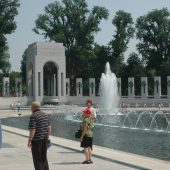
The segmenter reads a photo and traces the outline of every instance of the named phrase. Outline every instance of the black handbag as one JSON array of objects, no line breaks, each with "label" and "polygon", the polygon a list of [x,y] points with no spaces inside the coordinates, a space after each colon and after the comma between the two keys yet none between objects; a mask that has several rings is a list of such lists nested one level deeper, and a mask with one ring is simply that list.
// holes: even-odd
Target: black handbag
[{"label": "black handbag", "polygon": [[75,138],[79,139],[81,137],[82,131],[83,130],[78,130],[75,134]]}]

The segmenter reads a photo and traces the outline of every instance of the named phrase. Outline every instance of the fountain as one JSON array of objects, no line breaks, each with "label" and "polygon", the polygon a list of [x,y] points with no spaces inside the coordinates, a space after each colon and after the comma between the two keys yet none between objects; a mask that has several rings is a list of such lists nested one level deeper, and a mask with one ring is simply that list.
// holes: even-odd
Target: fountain
[{"label": "fountain", "polygon": [[[107,113],[107,114],[100,113],[100,108],[98,111],[97,118],[95,122],[95,125],[114,127],[124,128],[133,130],[133,129],[143,131],[147,130],[150,131],[155,132],[170,133],[170,113],[161,111],[132,111],[118,112],[115,114],[111,114]],[[82,112],[78,112],[69,117],[69,120],[76,121],[80,122],[82,118],[81,116]]]},{"label": "fountain", "polygon": [[105,73],[102,73],[101,80],[100,78],[101,92],[101,100],[102,106],[105,110],[105,112],[113,111],[114,113],[118,112],[119,104],[119,98],[118,94],[117,81],[116,76],[115,74],[111,72],[110,65],[107,61],[105,69]]},{"label": "fountain", "polygon": [[[161,132],[166,133],[170,133],[170,127],[169,129],[170,119],[170,113],[166,113],[159,110],[160,111],[148,111],[144,110],[140,111],[127,111],[125,110],[121,112],[119,110],[119,97],[118,92],[116,74],[112,73],[110,67],[110,65],[107,61],[105,69],[105,73],[102,73],[100,81],[101,99],[101,107],[97,108],[97,118],[95,123],[96,125],[122,128],[148,131]],[[67,119],[80,122],[82,118],[82,112],[78,112],[71,115],[67,116]],[[144,103],[142,107],[147,108],[148,107],[146,103]],[[135,107],[137,108],[139,107],[138,103],[136,103]],[[127,104],[128,108],[130,108],[130,104]],[[154,102],[151,107],[155,106]],[[160,107],[164,105],[163,104],[161,105],[160,103]]]}]

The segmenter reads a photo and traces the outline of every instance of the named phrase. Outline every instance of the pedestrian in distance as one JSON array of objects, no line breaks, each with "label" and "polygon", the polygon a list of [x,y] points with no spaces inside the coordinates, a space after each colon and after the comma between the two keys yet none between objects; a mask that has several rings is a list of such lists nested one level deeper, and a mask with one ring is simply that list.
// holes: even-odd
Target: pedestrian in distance
[{"label": "pedestrian in distance", "polygon": [[20,111],[21,104],[19,100],[17,103],[17,109],[19,113]]}]

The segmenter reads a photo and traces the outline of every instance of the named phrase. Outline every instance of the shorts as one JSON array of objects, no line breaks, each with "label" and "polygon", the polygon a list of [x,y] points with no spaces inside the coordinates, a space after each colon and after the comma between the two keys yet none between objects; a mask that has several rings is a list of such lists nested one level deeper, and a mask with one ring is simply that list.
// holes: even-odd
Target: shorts
[{"label": "shorts", "polygon": [[89,137],[85,136],[84,135],[83,140],[81,143],[81,147],[86,148],[91,147],[92,149],[93,137]]}]

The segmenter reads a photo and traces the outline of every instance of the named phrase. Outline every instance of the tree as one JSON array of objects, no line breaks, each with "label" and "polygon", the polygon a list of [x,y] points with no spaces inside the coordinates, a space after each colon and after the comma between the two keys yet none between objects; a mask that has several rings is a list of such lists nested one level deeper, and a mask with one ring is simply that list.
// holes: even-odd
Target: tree
[{"label": "tree", "polygon": [[167,93],[167,76],[170,76],[170,60],[166,60],[168,61],[164,62],[160,65],[160,69],[157,71],[157,75],[160,76],[161,76],[161,83],[162,81],[161,85],[162,89],[162,94],[166,95]]},{"label": "tree", "polygon": [[16,28],[16,22],[14,20],[15,17],[18,13],[17,9],[19,6],[19,0],[1,0],[0,3],[0,17],[1,15],[0,20],[0,33],[4,35],[9,34],[11,34]]},{"label": "tree", "polygon": [[110,56],[110,51],[109,47],[105,46],[101,45],[103,46],[101,46],[97,44],[96,44],[94,48],[94,54],[95,56],[92,61],[93,71],[92,75],[90,76],[95,78],[99,78],[101,77],[101,73],[105,72],[105,68],[106,62],[110,62],[111,57]]},{"label": "tree", "polygon": [[143,63],[136,53],[132,52],[129,56],[127,60],[128,75],[131,76],[135,76],[133,75],[138,76],[142,76],[144,67],[143,64]]},{"label": "tree", "polygon": [[111,63],[113,70],[116,74],[119,74],[121,67],[121,66],[124,61],[124,53],[127,49],[128,48],[128,44],[131,38],[133,38],[134,33],[135,29],[133,27],[133,20],[130,13],[125,12],[121,10],[120,10],[118,11],[117,11],[115,16],[113,19],[112,23],[116,28],[116,32],[114,36],[113,35],[113,40],[110,41],[111,51],[112,55],[111,53],[112,58]]},{"label": "tree", "polygon": [[13,96],[15,93],[15,79],[20,76],[20,73],[19,72],[11,71],[13,72],[9,73],[10,83],[10,92]]},{"label": "tree", "polygon": [[6,44],[3,48],[3,46],[0,47],[0,69],[5,76],[7,76],[11,67],[11,65],[9,61],[10,56],[8,52],[8,47]]},{"label": "tree", "polygon": [[125,88],[127,91],[128,77],[135,77],[135,93],[136,95],[140,95],[141,88],[140,90],[141,84],[140,85],[141,79],[141,77],[144,76],[145,72],[144,71],[144,66],[142,60],[137,56],[139,55],[133,52],[129,55],[129,56],[127,60],[127,62],[126,66],[124,66],[122,70],[123,70],[122,74],[121,75],[122,79],[126,81],[122,81],[122,89],[123,91],[121,92],[125,93]]},{"label": "tree", "polygon": [[23,56],[22,54],[21,67],[20,67],[22,80],[22,85],[26,85],[26,51],[25,49]]},{"label": "tree", "polygon": [[5,35],[10,34],[16,29],[16,21],[15,23],[14,18],[18,13],[17,9],[19,6],[19,0],[1,0],[0,3],[0,70],[7,68],[10,66],[9,60],[8,47],[6,41]]},{"label": "tree", "polygon": [[162,75],[166,76],[170,76],[170,60],[166,60],[168,61],[162,63],[160,66],[160,70],[158,71],[158,75],[160,75],[164,76]]},{"label": "tree", "polygon": [[136,35],[137,37],[140,41],[141,42],[137,44],[137,46],[139,53],[141,53],[144,60],[146,64],[146,67],[150,69],[156,69],[156,71],[158,71],[160,67],[161,64],[169,59],[170,59],[170,14],[167,8],[164,8],[159,10],[157,9],[153,10],[147,14],[138,18],[137,21],[136,25],[137,31]]},{"label": "tree", "polygon": [[148,93],[149,95],[153,95],[154,93],[154,76],[156,76],[156,70],[154,69],[145,68],[145,73],[147,78],[148,76]]},{"label": "tree", "polygon": [[36,21],[36,26],[33,30],[38,34],[44,35],[44,38],[48,38],[56,42],[62,42],[66,49],[66,62],[67,76],[73,79],[78,76],[85,77],[90,73],[87,66],[91,62],[89,62],[94,56],[93,54],[94,36],[100,30],[99,25],[102,19],[108,19],[108,10],[103,7],[94,6],[92,10],[89,10],[87,4],[85,0],[62,0],[62,4],[58,2],[50,3],[45,9],[45,14],[40,15]]}]

